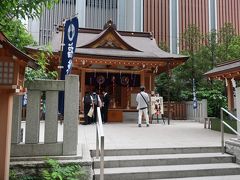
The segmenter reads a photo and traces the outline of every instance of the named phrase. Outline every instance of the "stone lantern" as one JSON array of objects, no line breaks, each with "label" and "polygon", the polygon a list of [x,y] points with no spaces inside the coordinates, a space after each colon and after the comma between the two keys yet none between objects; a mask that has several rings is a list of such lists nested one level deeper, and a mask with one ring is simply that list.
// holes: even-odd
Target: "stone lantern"
[{"label": "stone lantern", "polygon": [[13,46],[1,31],[0,34],[0,180],[7,180],[9,175],[10,146],[11,142],[11,134],[12,116],[13,94],[21,94],[25,92],[24,81],[25,67],[28,66],[33,68],[37,68],[39,66],[34,62],[36,61],[18,49],[14,45]]}]

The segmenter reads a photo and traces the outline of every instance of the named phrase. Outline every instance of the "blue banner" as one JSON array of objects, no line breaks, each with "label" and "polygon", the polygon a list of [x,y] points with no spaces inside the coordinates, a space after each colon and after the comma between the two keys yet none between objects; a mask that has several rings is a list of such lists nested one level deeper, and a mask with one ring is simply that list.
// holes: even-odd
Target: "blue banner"
[{"label": "blue banner", "polygon": [[[62,56],[62,64],[61,75],[60,79],[63,80],[65,80],[65,75],[67,75],[71,73],[72,66],[72,62],[76,47],[77,40],[78,34],[78,28],[79,26],[77,17],[73,17],[75,18],[70,19],[65,22],[64,31],[64,38]],[[64,92],[59,92],[59,103],[58,105],[59,113],[63,115],[64,111]]]},{"label": "blue banner", "polygon": [[62,65],[63,67],[61,71],[61,80],[64,80],[66,75],[71,73],[73,56],[75,52],[77,40],[78,34],[78,19],[79,18],[75,17],[72,19],[68,20],[65,22],[64,31],[64,44],[62,54]]}]

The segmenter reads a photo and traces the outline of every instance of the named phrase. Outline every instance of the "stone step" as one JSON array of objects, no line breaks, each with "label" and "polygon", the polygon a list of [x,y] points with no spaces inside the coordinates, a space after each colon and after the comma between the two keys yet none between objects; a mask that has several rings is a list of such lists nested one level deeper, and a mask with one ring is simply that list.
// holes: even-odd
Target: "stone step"
[{"label": "stone step", "polygon": [[[218,163],[229,163],[233,162],[233,156],[229,155],[230,154],[214,153],[195,153],[193,154],[174,154],[152,155],[147,155],[119,156],[106,156],[104,159],[104,168],[127,167],[149,166],[171,165],[190,164],[197,164]],[[100,160],[95,158],[94,159],[94,168],[99,168],[100,166]]]},{"label": "stone step", "polygon": [[[240,175],[240,167],[238,164],[230,163],[219,163],[215,164],[202,164],[180,165],[157,166],[126,167],[116,168],[105,168],[104,171],[104,180],[142,180],[153,179],[174,178],[197,177],[206,176],[210,176],[233,175]],[[99,180],[100,178],[99,174],[100,170],[95,168],[94,172],[95,180]]]},{"label": "stone step", "polygon": [[[180,178],[176,178],[160,179],[163,180],[240,180],[240,175],[224,175],[222,176],[210,176],[196,177]],[[150,180],[161,180],[159,179],[147,179]]]},{"label": "stone step", "polygon": [[[215,146],[217,147],[212,146],[214,147],[190,147],[178,148],[180,147],[172,148],[155,148],[137,149],[105,149],[104,152],[104,156],[121,156],[138,155],[147,155],[166,154],[177,154],[196,153],[212,153],[221,152],[221,147]],[[91,155],[93,158],[96,154],[96,152],[95,150],[91,150]]]}]

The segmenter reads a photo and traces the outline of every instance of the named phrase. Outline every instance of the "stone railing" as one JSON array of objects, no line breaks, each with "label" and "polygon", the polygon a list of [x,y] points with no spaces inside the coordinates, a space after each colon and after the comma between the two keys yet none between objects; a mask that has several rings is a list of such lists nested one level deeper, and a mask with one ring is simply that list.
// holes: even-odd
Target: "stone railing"
[{"label": "stone railing", "polygon": [[204,99],[201,101],[196,102],[198,103],[197,105],[197,109],[194,109],[193,106],[193,101],[187,101],[186,104],[186,109],[187,119],[191,120],[195,120],[200,122],[204,122],[204,118],[208,117],[207,110],[207,101],[208,100]]},{"label": "stone railing", "polygon": [[[18,96],[14,97],[13,120],[12,124],[11,155],[12,157],[35,156],[60,156],[75,155],[77,154],[78,134],[78,124],[79,102],[79,77],[74,75],[67,76],[65,81],[57,80],[59,81],[51,80],[37,80],[27,85],[28,92],[27,93],[27,101],[26,124],[24,132],[25,132],[23,142],[21,142],[21,119],[22,97]],[[65,106],[64,113],[64,118],[63,125],[59,125],[58,120],[58,97],[59,91],[64,91],[65,100],[64,105]],[[42,91],[46,93],[46,106],[45,121],[42,123],[40,123],[40,103]],[[43,141],[39,142],[40,130],[40,124],[44,127],[44,137]],[[58,142],[58,134],[62,133],[62,140]],[[62,132],[58,131],[63,128]],[[59,126],[64,126],[61,128]]]}]

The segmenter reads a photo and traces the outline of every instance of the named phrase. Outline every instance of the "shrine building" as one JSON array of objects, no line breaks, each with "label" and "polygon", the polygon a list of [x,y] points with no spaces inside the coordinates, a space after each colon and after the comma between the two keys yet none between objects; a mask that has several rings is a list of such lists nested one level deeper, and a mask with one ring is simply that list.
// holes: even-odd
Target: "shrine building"
[{"label": "shrine building", "polygon": [[234,61],[230,61],[219,64],[216,67],[209,71],[205,73],[205,77],[206,76],[210,79],[215,79],[225,81],[225,82],[227,93],[228,110],[231,112],[233,112],[236,107],[234,107],[234,91],[236,87],[236,81],[239,81],[240,79],[240,60],[236,60]]},{"label": "shrine building", "polygon": [[[111,96],[111,100],[109,112],[109,120],[121,122],[122,120],[122,112],[127,111],[132,111],[136,110],[136,102],[135,98],[139,90],[140,85],[144,85],[148,93],[155,90],[155,77],[161,73],[168,72],[172,69],[185,62],[189,58],[185,56],[173,54],[164,51],[159,48],[152,34],[153,33],[140,32],[118,31],[112,21],[108,21],[103,30],[97,29],[78,28],[78,35],[77,44],[73,60],[73,64],[71,74],[77,74],[80,78],[80,106],[82,111],[82,102],[81,100],[86,91],[91,91],[95,90],[100,93],[102,89],[106,89]],[[60,63],[61,50],[62,28],[60,27],[53,37],[51,44],[54,56],[51,59],[51,65],[55,70],[59,71],[58,67]],[[37,52],[41,47],[28,47],[28,53],[33,54]]]}]

